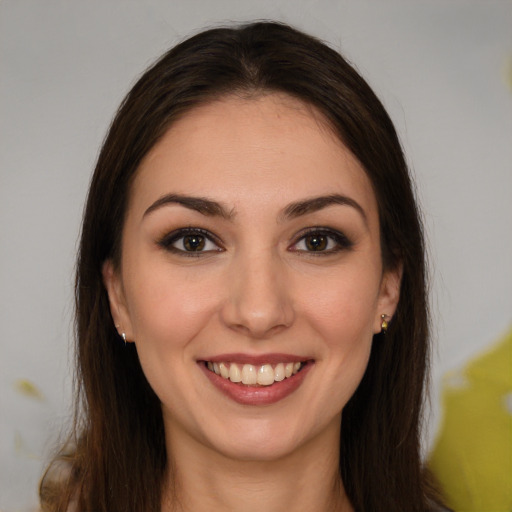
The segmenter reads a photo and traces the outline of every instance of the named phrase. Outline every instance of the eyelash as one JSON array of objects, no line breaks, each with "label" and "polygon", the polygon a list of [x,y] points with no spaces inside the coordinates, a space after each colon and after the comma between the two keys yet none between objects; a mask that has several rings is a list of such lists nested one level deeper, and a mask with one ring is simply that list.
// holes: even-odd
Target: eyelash
[{"label": "eyelash", "polygon": [[[331,228],[319,227],[313,227],[307,229],[299,234],[295,242],[290,246],[289,250],[296,252],[307,254],[309,256],[324,256],[340,252],[344,250],[350,250],[353,246],[353,242],[345,235],[341,232]],[[322,237],[334,242],[334,246],[325,250],[318,250],[320,251],[298,249],[294,248],[301,242],[307,243],[306,238],[314,236],[318,238]]]},{"label": "eyelash", "polygon": [[[168,251],[186,257],[200,257],[206,253],[217,252],[221,252],[224,250],[218,238],[212,235],[209,231],[199,228],[189,227],[191,228],[182,228],[165,235],[157,244]],[[210,242],[216,245],[218,249],[213,249],[193,251],[189,251],[172,246],[182,238],[184,244],[186,236],[201,238],[204,243]]]},{"label": "eyelash", "polygon": [[[206,254],[214,252],[223,252],[224,248],[219,239],[208,231],[200,228],[190,227],[176,230],[166,235],[157,243],[166,250],[185,257],[200,257]],[[296,241],[291,244],[288,249],[293,252],[301,253],[317,257],[317,256],[328,255],[351,249],[354,244],[344,234],[331,228],[319,227],[313,227],[301,232],[296,238]],[[199,243],[207,244],[209,242],[215,244],[216,249],[198,250],[191,250],[181,249],[173,245],[182,239],[182,244],[186,243],[184,239],[188,236],[200,239]],[[301,242],[307,243],[306,239],[313,236],[324,239],[323,241],[329,247],[329,243],[334,243],[334,247],[315,251],[316,250],[296,249]]]}]

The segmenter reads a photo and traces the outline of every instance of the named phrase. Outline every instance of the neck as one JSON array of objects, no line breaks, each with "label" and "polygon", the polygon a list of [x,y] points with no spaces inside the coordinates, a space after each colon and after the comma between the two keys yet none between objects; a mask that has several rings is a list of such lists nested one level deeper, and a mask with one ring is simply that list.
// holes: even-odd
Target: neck
[{"label": "neck", "polygon": [[168,448],[169,460],[173,460],[168,478],[168,485],[164,494],[162,512],[209,512],[213,511],[232,512],[243,510],[247,512],[281,512],[285,510],[294,510],[294,512],[353,512],[339,475],[339,427],[336,428],[334,445],[313,440],[295,452],[279,459],[270,461],[234,460],[191,440],[184,442],[182,437],[179,444],[170,442]]}]

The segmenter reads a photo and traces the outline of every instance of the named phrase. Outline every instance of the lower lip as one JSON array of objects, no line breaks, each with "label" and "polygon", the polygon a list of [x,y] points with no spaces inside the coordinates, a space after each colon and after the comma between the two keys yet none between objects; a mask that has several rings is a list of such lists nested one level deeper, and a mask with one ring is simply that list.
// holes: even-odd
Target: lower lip
[{"label": "lower lip", "polygon": [[229,379],[225,379],[210,370],[205,366],[204,362],[200,362],[199,365],[211,383],[225,395],[237,403],[245,405],[269,405],[277,402],[287,397],[299,388],[313,364],[311,361],[305,364],[300,371],[290,377],[269,386],[250,386],[239,383],[233,383]]}]

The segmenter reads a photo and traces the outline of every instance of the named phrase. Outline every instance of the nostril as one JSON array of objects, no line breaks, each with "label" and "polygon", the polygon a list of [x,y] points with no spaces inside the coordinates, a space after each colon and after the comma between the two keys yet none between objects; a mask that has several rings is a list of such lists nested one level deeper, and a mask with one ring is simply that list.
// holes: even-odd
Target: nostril
[{"label": "nostril", "polygon": [[263,255],[258,248],[258,254],[250,257],[244,252],[231,269],[232,273],[226,287],[227,301],[223,306],[221,313],[223,322],[230,328],[251,337],[258,338],[265,338],[276,334],[290,325],[293,321],[294,316],[289,294],[290,287],[284,284],[285,272],[277,267],[273,257]]},{"label": "nostril", "polygon": [[273,325],[269,327],[267,323],[261,322],[249,322],[245,324],[238,323],[229,325],[230,328],[242,334],[247,337],[257,339],[267,339],[274,336],[287,329],[288,326],[283,324]]}]

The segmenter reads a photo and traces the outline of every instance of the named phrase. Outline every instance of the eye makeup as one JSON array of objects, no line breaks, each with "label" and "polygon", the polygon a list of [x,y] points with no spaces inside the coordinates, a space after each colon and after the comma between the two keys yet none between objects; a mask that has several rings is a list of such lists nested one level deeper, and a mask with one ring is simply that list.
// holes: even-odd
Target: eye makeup
[{"label": "eye makeup", "polygon": [[210,232],[204,229],[196,227],[188,227],[175,230],[165,235],[157,242],[159,246],[168,251],[175,254],[187,257],[198,257],[206,253],[219,252],[225,251],[219,239]]},{"label": "eye makeup", "polygon": [[314,256],[328,255],[346,250],[350,250],[354,244],[345,234],[338,230],[327,227],[311,227],[305,229],[297,235],[296,240],[288,249],[289,251],[303,253]]},{"label": "eye makeup", "polygon": [[[157,241],[158,245],[167,251],[185,257],[196,257],[217,252],[223,252],[225,248],[219,238],[209,231],[198,227],[189,226],[189,227],[176,229],[166,234]],[[321,226],[313,226],[300,231],[294,238],[294,242],[286,249],[291,252],[301,253],[313,256],[326,256],[352,249],[354,243],[342,232],[332,228]]]}]

